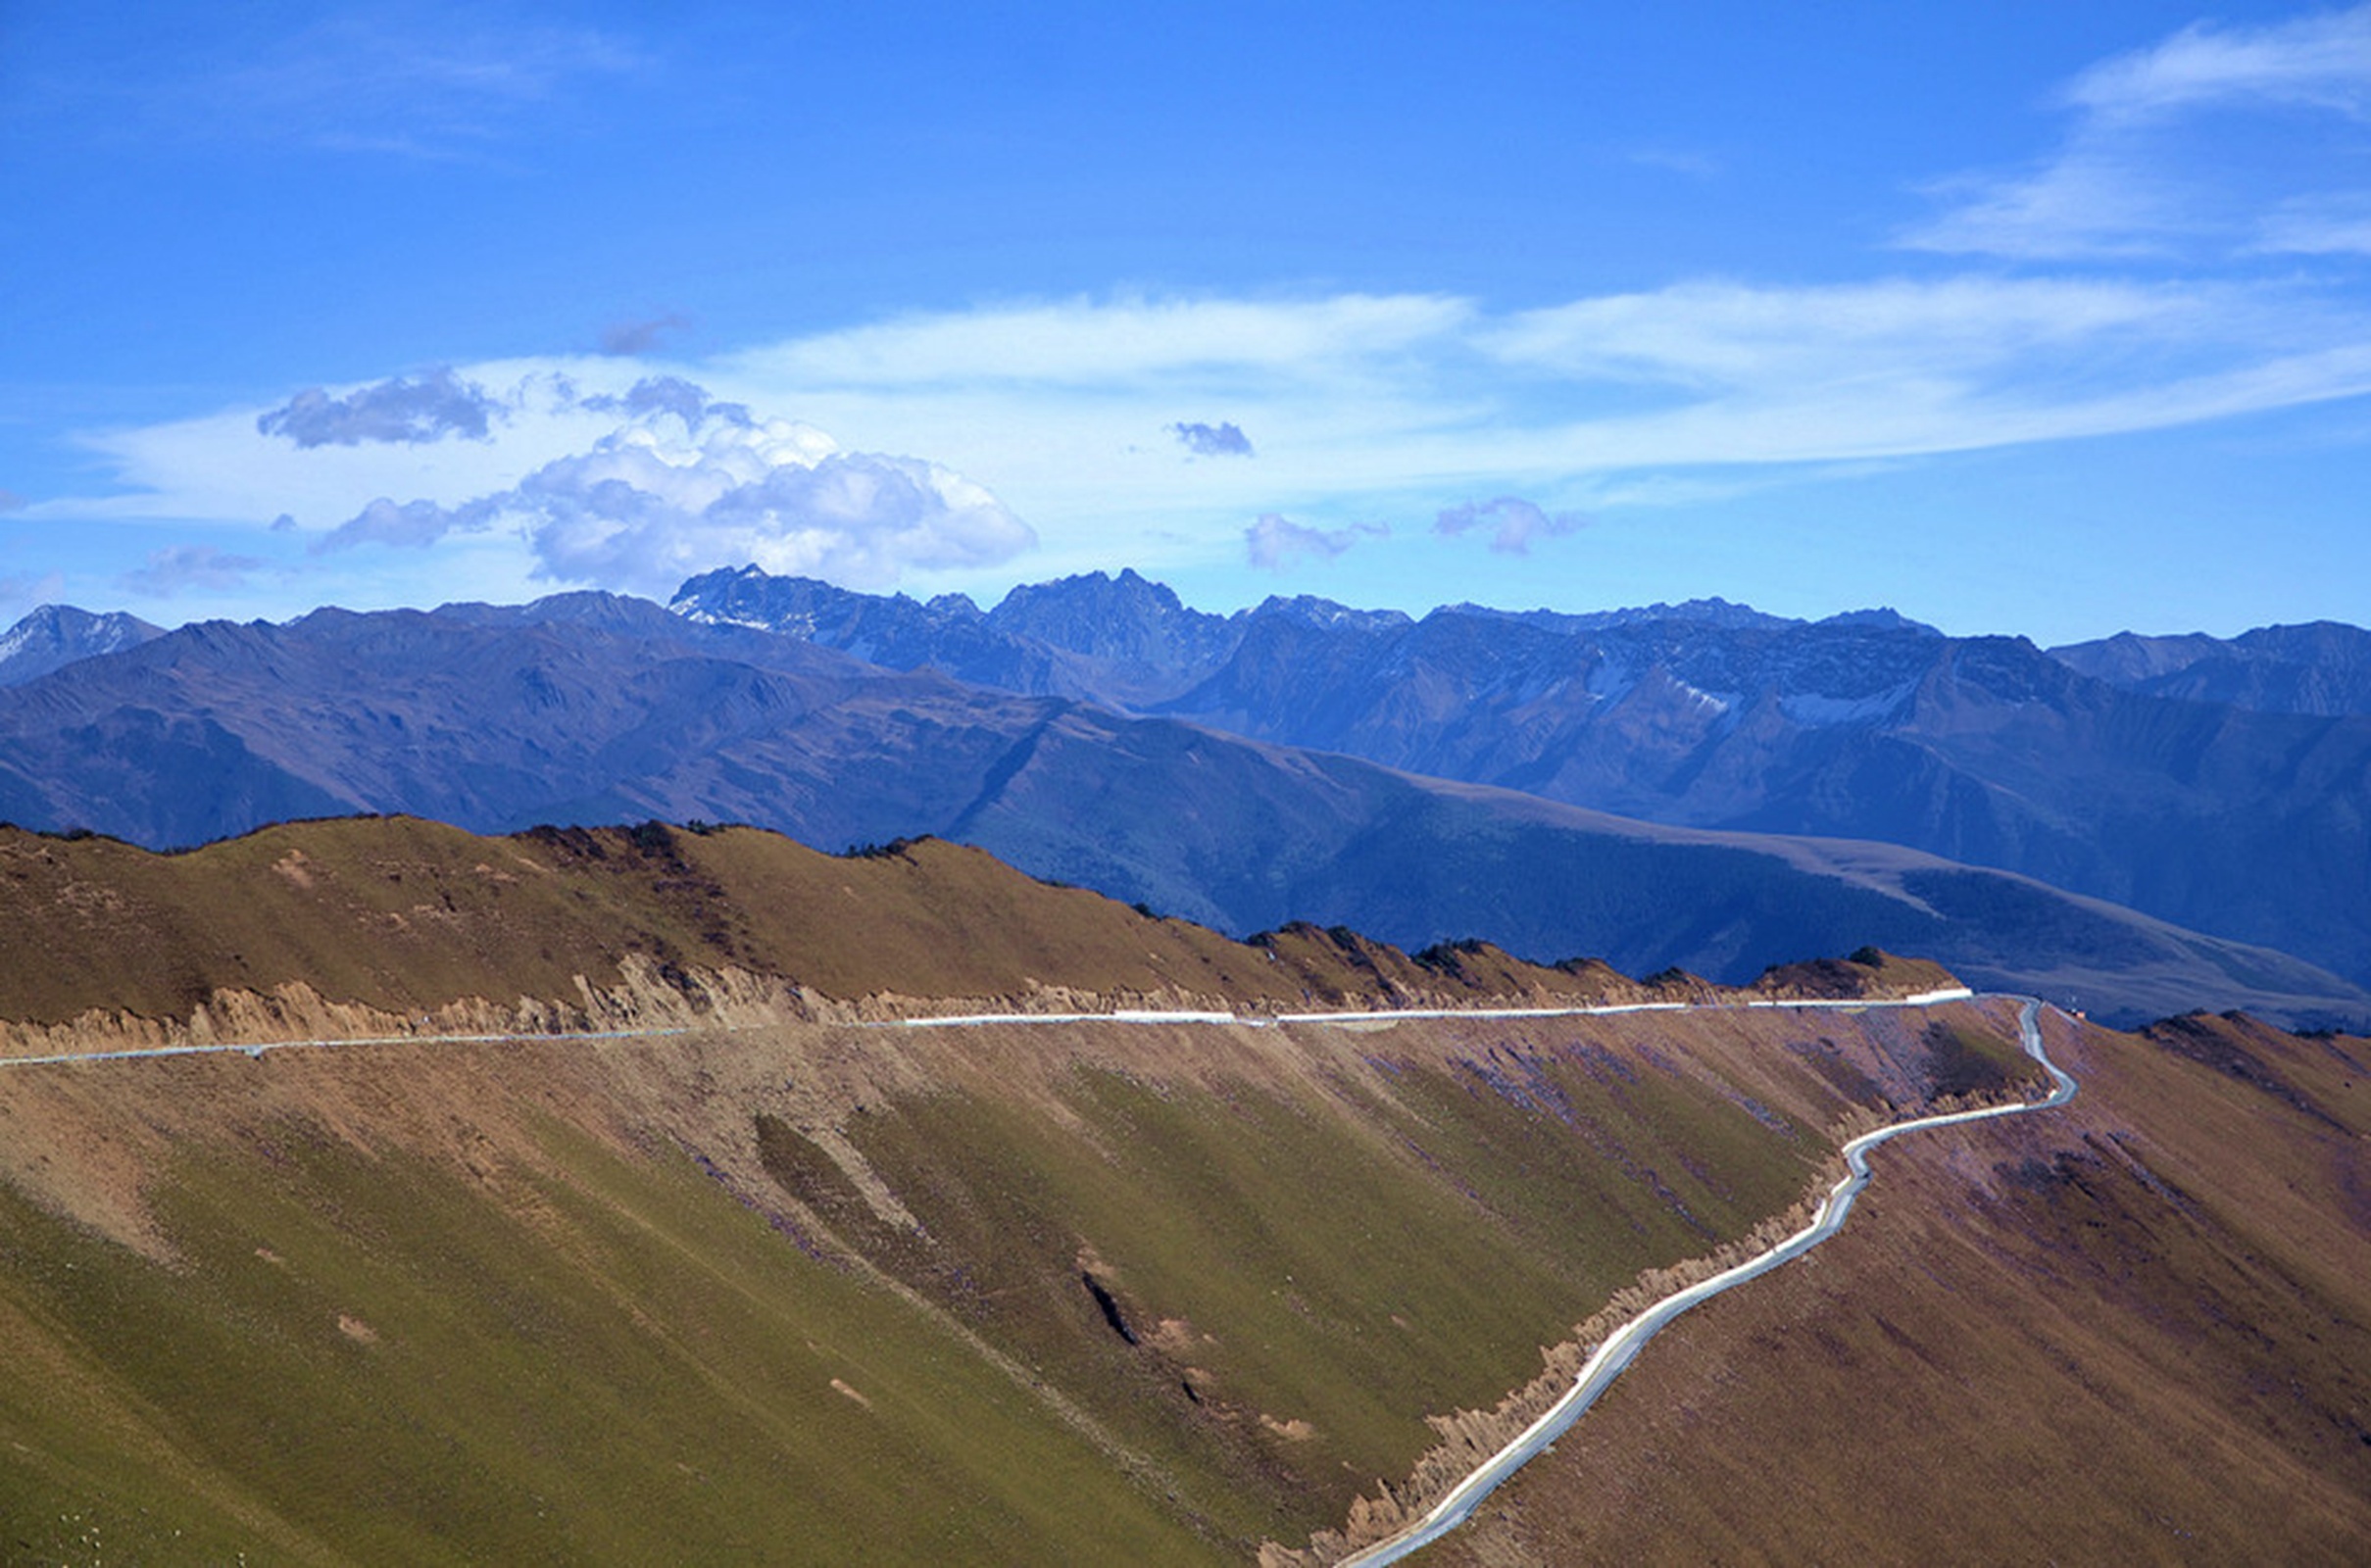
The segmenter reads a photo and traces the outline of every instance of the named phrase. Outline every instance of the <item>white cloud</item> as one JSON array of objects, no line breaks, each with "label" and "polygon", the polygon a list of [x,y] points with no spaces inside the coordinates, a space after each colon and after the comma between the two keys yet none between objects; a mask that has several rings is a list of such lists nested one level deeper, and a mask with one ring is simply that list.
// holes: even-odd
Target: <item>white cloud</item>
[{"label": "white cloud", "polygon": [[286,405],[257,416],[257,430],[268,435],[284,435],[301,449],[329,445],[355,446],[367,442],[397,442],[418,445],[453,436],[489,440],[489,419],[501,416],[504,408],[481,387],[457,378],[449,368],[440,368],[414,383],[398,376],[337,398],[319,385],[297,393]]},{"label": "white cloud", "polygon": [[[890,321],[675,368],[597,358],[455,367],[454,377],[499,405],[485,439],[298,446],[257,432],[258,408],[90,438],[122,482],[115,494],[37,502],[27,520],[140,517],[263,527],[286,514],[326,553],[365,544],[510,552],[515,573],[667,592],[680,572],[742,560],[874,587],[913,576],[936,589],[997,586],[988,573],[1025,550],[1046,572],[1133,564],[1147,570],[1318,558],[1335,536],[1282,532],[1292,517],[1360,514],[1418,522],[1477,498],[1527,496],[1546,518],[1770,483],[1779,468],[1835,474],[1857,463],[2153,429],[2371,393],[2371,318],[2346,291],[2297,278],[2036,277],[1974,272],[1794,288],[1706,279],[1508,313],[1431,295],[1229,302],[1073,301]],[[1260,431],[1258,462],[1179,462],[1179,409],[1225,410],[1236,428]],[[1242,519],[1273,514],[1279,523],[1253,538]],[[1508,547],[1547,535],[1515,528]]]},{"label": "white cloud", "polygon": [[578,405],[626,417],[587,451],[553,459],[505,489],[453,504],[378,497],[315,544],[317,554],[368,544],[425,547],[452,533],[479,533],[507,523],[519,529],[541,577],[658,594],[670,594],[685,576],[721,564],[754,562],[771,571],[822,576],[849,586],[885,588],[910,571],[1000,564],[1035,544],[1034,534],[988,491],[947,468],[916,459],[841,451],[823,432],[793,420],[756,418],[742,406],[716,402],[694,383],[666,377],[639,382],[624,394],[584,397]]},{"label": "white cloud", "polygon": [[1439,511],[1432,531],[1446,537],[1457,537],[1478,529],[1489,532],[1489,549],[1504,554],[1528,555],[1535,540],[1570,535],[1586,525],[1588,518],[1578,512],[1550,513],[1527,499],[1505,495],[1486,502],[1468,502]]},{"label": "white cloud", "polygon": [[2208,23],[2194,24],[2158,45],[2117,57],[2084,73],[2067,91],[2069,101],[2103,117],[2127,121],[2213,103],[2252,102],[2290,104],[2332,110],[2359,119],[2371,116],[2371,5],[2315,14],[2262,27],[2219,28]]},{"label": "white cloud", "polygon": [[1121,377],[1142,383],[1260,369],[1284,377],[1318,375],[1438,340],[1461,327],[1474,314],[1468,301],[1439,296],[1353,294],[1307,300],[1154,299],[1085,300],[1000,306],[970,312],[922,315],[808,337],[738,356],[728,363],[744,374],[814,388],[897,387],[968,383],[1105,386]]},{"label": "white cloud", "polygon": [[169,547],[149,552],[142,566],[119,575],[117,585],[126,591],[157,598],[172,598],[185,591],[223,592],[243,587],[250,575],[268,564],[258,558],[219,550],[215,546],[199,544]]},{"label": "white cloud", "polygon": [[2283,204],[2265,217],[2255,249],[2261,253],[2299,256],[2371,256],[2371,191],[2332,196],[2297,198]]},{"label": "white cloud", "polygon": [[1244,530],[1246,558],[1251,566],[1280,572],[1305,560],[1330,561],[1343,554],[1361,539],[1389,537],[1389,526],[1366,521],[1329,530],[1294,522],[1277,513],[1263,513]]},{"label": "white cloud", "polygon": [[1908,248],[2022,259],[2124,259],[2209,251],[2226,256],[2288,249],[2323,253],[2355,248],[2314,241],[2288,245],[2281,208],[2361,198],[2363,158],[2371,149],[2371,5],[2256,27],[2190,26],[2156,45],[2105,61],[2077,77],[2060,96],[2074,122],[2053,153],[2022,172],[1961,176],[1935,186],[1945,211],[1902,237]]}]

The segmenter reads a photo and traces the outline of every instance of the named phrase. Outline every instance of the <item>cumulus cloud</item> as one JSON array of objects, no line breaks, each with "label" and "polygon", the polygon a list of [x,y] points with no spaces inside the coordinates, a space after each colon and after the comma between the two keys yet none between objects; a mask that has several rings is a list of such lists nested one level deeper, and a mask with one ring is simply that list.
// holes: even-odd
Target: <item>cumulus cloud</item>
[{"label": "cumulus cloud", "polygon": [[264,567],[266,563],[257,558],[223,552],[210,545],[180,545],[149,552],[144,566],[119,575],[116,585],[128,592],[165,599],[189,590],[220,592],[241,587],[251,573]]},{"label": "cumulus cloud", "polygon": [[2295,213],[2361,195],[2361,162],[2371,150],[2371,5],[2258,26],[2191,25],[2155,45],[2107,60],[2077,76],[2059,95],[2072,122],[2056,149],[2030,167],[2013,172],[1966,175],[1934,186],[1945,210],[1902,238],[1909,248],[2035,259],[2117,258],[2166,255],[2208,247],[2225,253],[2268,253],[2291,247],[2308,254],[2354,247],[2330,244],[2325,224],[2296,222]]},{"label": "cumulus cloud", "polygon": [[1236,423],[1176,422],[1167,427],[1191,453],[1199,457],[1255,456],[1252,443]]},{"label": "cumulus cloud", "polygon": [[284,435],[298,447],[356,446],[366,442],[422,444],[457,436],[482,441],[490,439],[490,420],[504,412],[503,405],[478,385],[459,379],[450,368],[439,368],[417,382],[398,377],[335,398],[319,385],[300,392],[285,406],[257,416],[256,429],[265,435]]},{"label": "cumulus cloud", "polygon": [[1566,536],[1587,525],[1587,515],[1574,512],[1550,514],[1536,504],[1518,497],[1504,496],[1485,502],[1469,502],[1440,511],[1432,531],[1446,537],[1458,537],[1481,528],[1489,532],[1489,548],[1495,552],[1527,556],[1535,539]]},{"label": "cumulus cloud", "polygon": [[455,532],[480,532],[506,522],[519,528],[543,578],[669,593],[685,576],[723,563],[753,562],[772,571],[822,576],[854,587],[884,588],[909,570],[996,564],[1035,545],[1035,534],[986,489],[942,466],[912,458],[841,451],[822,431],[787,419],[760,419],[742,405],[716,401],[693,382],[652,377],[619,396],[582,399],[578,406],[622,416],[620,422],[587,451],[548,461],[510,488],[454,505],[379,498],[320,541],[316,550],[334,551],[365,543],[422,546]]},{"label": "cumulus cloud", "polygon": [[1389,527],[1380,523],[1356,523],[1331,531],[1294,522],[1277,513],[1261,514],[1244,532],[1248,561],[1254,567],[1281,571],[1304,560],[1329,561],[1344,553],[1363,537],[1388,537]]},{"label": "cumulus cloud", "polygon": [[607,355],[621,357],[639,356],[650,352],[666,339],[690,327],[690,319],[679,313],[668,312],[654,318],[616,322],[603,329],[599,339],[600,352]]}]

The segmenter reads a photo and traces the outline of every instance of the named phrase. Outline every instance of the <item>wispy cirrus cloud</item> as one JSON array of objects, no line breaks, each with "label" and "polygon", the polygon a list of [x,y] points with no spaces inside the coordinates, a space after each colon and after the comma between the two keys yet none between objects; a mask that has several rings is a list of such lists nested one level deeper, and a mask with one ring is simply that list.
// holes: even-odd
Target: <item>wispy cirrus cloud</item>
[{"label": "wispy cirrus cloud", "polygon": [[186,591],[224,592],[243,587],[251,575],[269,564],[259,558],[223,551],[212,545],[193,544],[168,547],[149,552],[143,565],[119,575],[116,586],[132,593],[155,598],[173,598]]},{"label": "wispy cirrus cloud", "polygon": [[442,162],[485,159],[524,122],[572,101],[584,85],[635,74],[646,58],[638,45],[614,31],[513,21],[475,8],[426,5],[334,9],[291,26],[272,11],[223,10],[205,30],[185,34],[177,48],[160,49],[138,18],[129,19],[113,50],[97,50],[85,72],[44,79],[39,102],[53,110],[89,113],[118,137],[267,143],[342,153]]},{"label": "wispy cirrus cloud", "polygon": [[1073,299],[995,305],[963,312],[918,314],[787,341],[734,356],[727,364],[752,376],[820,388],[895,387],[933,383],[1108,386],[1122,376],[1141,384],[1174,384],[1260,369],[1275,375],[1317,377],[1434,341],[1474,318],[1473,303],[1448,296],[1349,294],[1299,299],[1158,298]]},{"label": "wispy cirrus cloud", "polygon": [[[1070,301],[918,317],[802,338],[670,372],[601,359],[455,367],[450,382],[488,407],[485,439],[414,440],[464,420],[382,402],[417,380],[322,391],[305,405],[318,445],[292,440],[300,400],[254,412],[93,435],[123,480],[116,494],[37,504],[30,514],[267,522],[290,513],[323,550],[516,538],[526,566],[547,576],[671,590],[667,573],[746,559],[880,586],[903,572],[974,572],[1030,549],[1051,569],[1134,561],[1319,560],[1338,540],[1287,532],[1286,519],[1359,514],[1424,525],[1477,498],[1524,497],[1547,517],[1707,493],[1776,472],[2155,429],[2371,393],[2371,312],[2308,279],[1968,274],[1801,286],[1705,279],[1507,313],[1442,296]],[[1142,437],[1174,424],[1179,403],[1229,409],[1235,428],[1260,431],[1259,462],[1179,465]],[[849,438],[778,476],[752,430],[782,420]],[[1468,532],[1497,540],[1509,519],[1476,517]],[[1515,526],[1508,547],[1555,536]],[[1243,517],[1281,519],[1252,540]]]},{"label": "wispy cirrus cloud", "polygon": [[2359,212],[2371,136],[2371,5],[2258,26],[2191,25],[2157,44],[2105,61],[2076,77],[2057,97],[2072,122],[2053,152],[2023,171],[1961,175],[1934,186],[1944,210],[1901,236],[1907,248],[2028,260],[2127,260],[2199,254],[2329,253],[2358,249],[2352,224],[2334,226],[2311,216],[2331,207]]}]

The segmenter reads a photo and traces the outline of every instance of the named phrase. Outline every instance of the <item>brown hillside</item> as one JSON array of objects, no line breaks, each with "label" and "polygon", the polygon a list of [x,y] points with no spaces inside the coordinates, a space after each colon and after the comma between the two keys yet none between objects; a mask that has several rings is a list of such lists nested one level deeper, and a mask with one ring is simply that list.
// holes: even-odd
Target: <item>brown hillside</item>
[{"label": "brown hillside", "polygon": [[[1189,922],[1158,918],[1085,891],[1033,881],[979,851],[930,839],[839,858],[760,829],[544,829],[491,839],[423,820],[397,817],[302,821],[169,857],[102,838],[64,839],[0,827],[0,1022],[47,1029],[94,1013],[126,1015],[172,1033],[191,1020],[208,1039],[618,1026],[713,1017],[736,1004],[813,1014],[829,1004],[928,1007],[959,1002],[1037,1009],[1140,1004],[1256,1010],[1700,999],[1712,989],[1678,972],[1644,986],[1592,961],[1543,968],[1475,942],[1411,956],[1348,932],[1296,925],[1239,944]],[[51,1035],[18,1030],[14,1054],[61,1048]],[[1894,977],[1850,965],[1852,983],[1883,995]]]},{"label": "brown hillside", "polygon": [[[1499,1402],[1620,1293],[1787,1218],[1830,1173],[1840,1128],[1925,1104],[1936,1077],[1927,1016],[1741,1008],[1714,1013],[1212,1024],[1076,1022],[936,1028],[780,1020],[624,1038],[397,1042],[153,1059],[0,1062],[0,1542],[8,1560],[288,1561],[1248,1562],[1265,1540],[1304,1541],[1430,1451],[1520,1421]],[[646,874],[614,841],[598,842],[600,873],[549,871],[536,896],[637,910]],[[1303,929],[1278,934],[1283,956],[1222,946],[1212,962],[1388,967],[1416,961]],[[843,863],[784,854],[781,873],[932,889],[928,847],[904,858]],[[1971,1003],[1945,1015],[2011,1060],[2009,1008]],[[1161,927],[1125,911],[1084,926],[1158,937]],[[934,891],[914,918],[971,919]],[[997,881],[984,859],[946,851],[945,864]],[[696,843],[667,880],[697,879]]]},{"label": "brown hillside", "polygon": [[2059,1026],[2050,1049],[2084,1086],[2065,1111],[1904,1140],[1877,1156],[1878,1179],[1848,1229],[1810,1259],[1691,1312],[1655,1343],[1595,1411],[1425,1559],[1459,1568],[1725,1561],[2352,1562],[2371,1537],[2371,1041],[2291,1037],[2245,1018],[2192,1015],[2134,1035]]}]

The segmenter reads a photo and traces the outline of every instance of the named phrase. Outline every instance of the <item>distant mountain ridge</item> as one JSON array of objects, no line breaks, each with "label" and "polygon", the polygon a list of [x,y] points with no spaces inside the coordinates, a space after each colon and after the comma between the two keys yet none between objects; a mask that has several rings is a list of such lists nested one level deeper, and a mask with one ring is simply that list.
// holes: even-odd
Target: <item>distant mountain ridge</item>
[{"label": "distant mountain ridge", "polygon": [[1718,980],[1746,980],[1770,963],[1870,944],[1935,957],[1981,985],[2012,980],[2101,1011],[2151,1015],[2207,1001],[2292,1018],[2371,1014],[2364,991],[2282,955],[2203,937],[2017,879],[1886,847],[1658,828],[1518,794],[1415,777],[1356,760],[1239,739],[1167,717],[1128,717],[1074,700],[996,691],[930,672],[894,672],[797,638],[739,625],[696,623],[640,600],[575,593],[522,607],[450,606],[434,612],[321,611],[285,625],[202,623],[0,693],[0,819],[43,829],[90,828],[153,847],[200,844],[289,817],[402,811],[486,832],[545,822],[749,821],[826,849],[931,833],[987,849],[1017,867],[1241,934],[1300,919],[1352,926],[1410,951],[1447,939],[1481,937],[1531,959],[1602,956],[1636,974],[1677,963]]},{"label": "distant mountain ridge", "polygon": [[2052,656],[2091,676],[2144,695],[2224,704],[2259,711],[2315,715],[2371,714],[2371,631],[2336,621],[2256,628],[2227,641],[2200,634],[2148,637],[2126,632],[2107,639],[2051,649]]},{"label": "distant mountain ridge", "polygon": [[96,614],[70,606],[46,605],[33,610],[0,635],[0,686],[18,685],[83,659],[115,653],[164,634],[163,629],[123,612]]},{"label": "distant mountain ridge", "polygon": [[[1196,612],[1137,575],[1075,577],[1015,593],[1029,615],[854,594],[745,569],[691,579],[671,605],[678,613],[771,626],[896,667],[935,666],[967,681],[1069,697],[1665,824],[1723,830],[1885,840],[1959,861],[2007,869],[2217,934],[2290,951],[2371,983],[2371,634],[2347,627],[2269,628],[2234,641],[2124,639],[2047,653],[2021,637],[1950,637],[1887,610],[1794,621],[1717,600],[1586,615],[1448,606],[1419,619],[1307,601],[1270,601],[1226,618]],[[827,599],[830,617],[767,619],[769,601]]]}]

